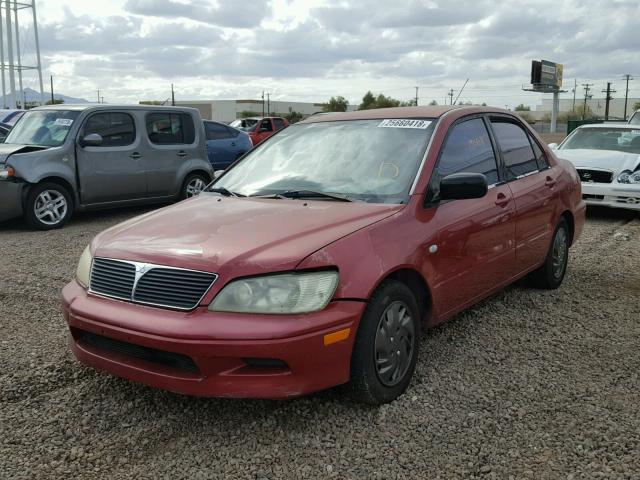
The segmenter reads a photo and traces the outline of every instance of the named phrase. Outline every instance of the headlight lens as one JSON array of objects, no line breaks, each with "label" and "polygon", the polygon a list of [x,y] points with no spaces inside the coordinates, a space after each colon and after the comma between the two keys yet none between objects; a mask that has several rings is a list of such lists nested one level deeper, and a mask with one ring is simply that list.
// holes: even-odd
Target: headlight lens
[{"label": "headlight lens", "polygon": [[90,278],[90,273],[92,262],[92,258],[89,246],[87,246],[83,252],[81,256],[77,267],[76,274],[76,278],[78,282],[86,288],[89,286]]},{"label": "headlight lens", "polygon": [[280,274],[236,280],[224,287],[209,306],[210,311],[275,314],[285,314],[306,313],[322,310],[332,298],[338,283],[338,273],[334,271],[322,271],[320,272],[296,273]]},{"label": "headlight lens", "polygon": [[618,175],[617,181],[620,183],[631,184],[640,183],[640,171],[632,172],[629,170],[625,170]]}]

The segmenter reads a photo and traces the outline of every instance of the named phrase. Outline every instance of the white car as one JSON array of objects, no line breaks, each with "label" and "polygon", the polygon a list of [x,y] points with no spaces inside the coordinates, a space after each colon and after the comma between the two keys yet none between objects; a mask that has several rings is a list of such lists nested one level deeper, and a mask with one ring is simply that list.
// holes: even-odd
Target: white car
[{"label": "white car", "polygon": [[559,145],[555,144],[549,145],[557,156],[572,162],[581,177],[583,198],[587,204],[629,209],[640,210],[640,126],[618,123],[584,125],[577,128]]}]

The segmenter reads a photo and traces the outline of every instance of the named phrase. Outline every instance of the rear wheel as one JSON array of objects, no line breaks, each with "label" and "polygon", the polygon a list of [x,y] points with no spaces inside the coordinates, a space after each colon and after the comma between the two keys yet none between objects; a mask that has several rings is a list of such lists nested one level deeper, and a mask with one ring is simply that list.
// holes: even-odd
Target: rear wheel
[{"label": "rear wheel", "polygon": [[194,173],[187,176],[183,185],[180,198],[183,199],[190,198],[196,196],[205,188],[208,183],[208,179],[202,174],[198,173]]},{"label": "rear wheel", "polygon": [[534,287],[546,289],[556,289],[562,284],[568,263],[569,239],[569,230],[566,220],[562,217],[556,228],[549,251],[542,266],[530,274],[529,280]]},{"label": "rear wheel", "polygon": [[416,299],[408,287],[397,281],[391,280],[383,283],[372,297],[361,320],[353,350],[351,364],[351,377],[349,386],[353,397],[359,401],[375,405],[391,402],[404,392],[408,386],[416,366],[419,346],[420,322]]},{"label": "rear wheel", "polygon": [[24,215],[26,223],[32,228],[40,230],[47,230],[60,228],[66,224],[70,218],[73,212],[73,200],[71,195],[66,188],[55,183],[47,182],[36,185],[29,191],[26,202]]}]

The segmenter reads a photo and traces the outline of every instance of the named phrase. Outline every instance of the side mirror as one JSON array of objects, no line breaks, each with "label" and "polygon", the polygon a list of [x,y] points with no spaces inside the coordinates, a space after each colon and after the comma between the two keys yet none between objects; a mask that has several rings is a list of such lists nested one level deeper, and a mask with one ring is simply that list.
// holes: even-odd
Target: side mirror
[{"label": "side mirror", "polygon": [[83,137],[80,141],[80,146],[85,147],[91,146],[98,147],[96,146],[101,146],[103,142],[103,140],[102,136],[96,133],[92,133]]},{"label": "side mirror", "polygon": [[443,200],[466,199],[481,198],[485,196],[488,189],[486,176],[479,173],[458,173],[445,176],[440,183],[440,198]]},{"label": "side mirror", "polygon": [[558,148],[558,144],[556,143],[549,143],[548,146],[551,150],[556,150]]},{"label": "side mirror", "polygon": [[224,170],[215,170],[213,174],[214,179],[216,179],[220,177],[224,172]]}]

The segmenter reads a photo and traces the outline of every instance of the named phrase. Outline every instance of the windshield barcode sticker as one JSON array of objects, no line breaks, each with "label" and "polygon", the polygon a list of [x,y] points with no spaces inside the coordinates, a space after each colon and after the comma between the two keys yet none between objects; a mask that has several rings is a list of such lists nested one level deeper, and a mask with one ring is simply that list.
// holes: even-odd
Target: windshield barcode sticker
[{"label": "windshield barcode sticker", "polygon": [[73,120],[72,119],[62,118],[58,118],[54,121],[54,125],[65,126],[71,126],[73,122]]},{"label": "windshield barcode sticker", "polygon": [[409,128],[424,129],[428,128],[431,123],[431,121],[415,119],[385,119],[377,126],[383,128]]}]

